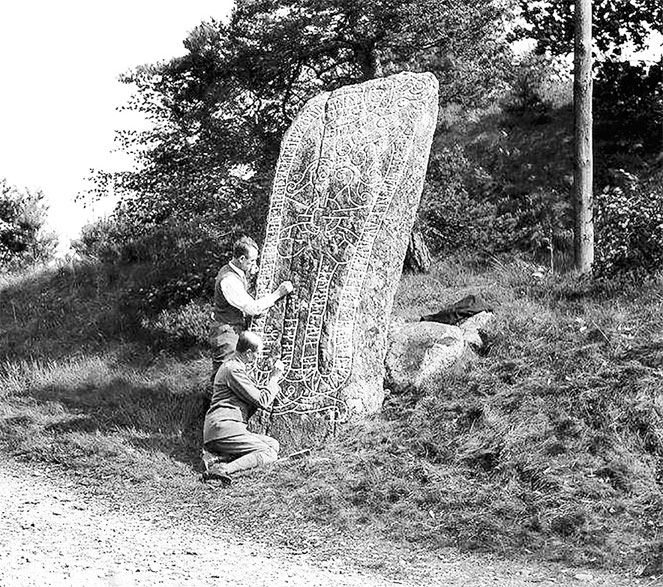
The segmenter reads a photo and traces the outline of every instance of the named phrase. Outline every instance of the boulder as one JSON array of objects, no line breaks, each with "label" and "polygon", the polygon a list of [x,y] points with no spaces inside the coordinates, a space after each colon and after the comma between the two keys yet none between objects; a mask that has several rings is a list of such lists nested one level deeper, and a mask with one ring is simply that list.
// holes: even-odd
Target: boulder
[{"label": "boulder", "polygon": [[454,367],[459,361],[473,357],[473,352],[481,349],[483,342],[480,333],[486,332],[493,318],[492,312],[482,312],[465,320],[458,326],[435,322],[419,322],[409,323],[395,322],[390,333],[390,343],[385,362],[387,376],[385,382],[387,388],[397,393],[410,389],[423,390],[442,373]]},{"label": "boulder", "polygon": [[386,358],[385,363],[387,373],[386,384],[391,391],[400,392],[413,388],[420,389],[426,386],[436,375],[451,368],[465,352],[466,346],[462,329],[457,326],[432,322],[406,323],[394,333]]}]

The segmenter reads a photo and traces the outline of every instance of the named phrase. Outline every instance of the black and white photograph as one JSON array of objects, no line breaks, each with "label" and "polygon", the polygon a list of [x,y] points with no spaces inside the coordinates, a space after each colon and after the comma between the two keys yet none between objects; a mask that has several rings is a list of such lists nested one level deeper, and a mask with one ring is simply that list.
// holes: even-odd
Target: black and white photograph
[{"label": "black and white photograph", "polygon": [[119,0],[113,2],[25,0],[0,5],[0,506],[0,587],[663,587],[663,4],[658,0]]}]

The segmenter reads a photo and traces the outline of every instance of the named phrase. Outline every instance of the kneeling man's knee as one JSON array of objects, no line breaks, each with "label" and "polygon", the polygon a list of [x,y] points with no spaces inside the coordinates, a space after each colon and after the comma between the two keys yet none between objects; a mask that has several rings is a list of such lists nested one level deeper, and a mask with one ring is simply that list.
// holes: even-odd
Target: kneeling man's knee
[{"label": "kneeling man's knee", "polygon": [[276,461],[278,456],[276,452],[270,447],[266,447],[260,450],[253,453],[255,456],[256,462],[255,466],[263,466],[272,463]]}]

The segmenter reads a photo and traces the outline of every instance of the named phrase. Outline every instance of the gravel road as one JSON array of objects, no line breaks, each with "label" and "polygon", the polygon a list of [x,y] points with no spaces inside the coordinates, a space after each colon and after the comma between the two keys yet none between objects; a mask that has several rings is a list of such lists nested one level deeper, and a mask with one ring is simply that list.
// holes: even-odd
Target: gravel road
[{"label": "gravel road", "polygon": [[[299,555],[269,547],[269,536],[259,546],[241,540],[222,527],[211,533],[203,528],[169,525],[167,511],[160,517],[151,512],[117,513],[109,502],[86,492],[75,481],[41,468],[31,467],[0,455],[0,587],[65,586],[69,587],[210,586],[262,587],[285,586],[298,587],[335,586],[388,587],[393,586],[498,587],[621,587],[662,585],[652,579],[638,579],[548,565],[529,565],[469,555],[429,555],[406,562],[388,549],[383,554],[390,561],[379,571],[343,558],[322,560],[310,553]],[[374,555],[382,542],[363,544]]]}]

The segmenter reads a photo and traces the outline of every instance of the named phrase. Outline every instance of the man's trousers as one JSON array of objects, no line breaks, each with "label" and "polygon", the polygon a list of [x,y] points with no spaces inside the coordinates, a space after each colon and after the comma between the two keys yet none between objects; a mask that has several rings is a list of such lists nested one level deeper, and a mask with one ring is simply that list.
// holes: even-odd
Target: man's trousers
[{"label": "man's trousers", "polygon": [[223,465],[224,470],[229,474],[271,463],[277,459],[280,446],[277,440],[271,437],[254,433],[248,431],[245,423],[228,420],[222,423],[218,428],[222,436],[218,438],[205,443],[205,449],[220,456],[231,458],[230,462]]}]

